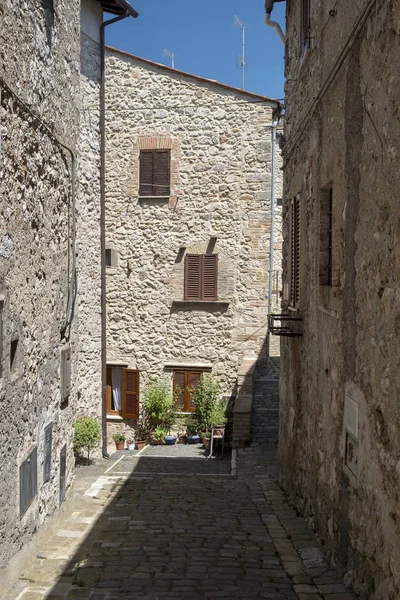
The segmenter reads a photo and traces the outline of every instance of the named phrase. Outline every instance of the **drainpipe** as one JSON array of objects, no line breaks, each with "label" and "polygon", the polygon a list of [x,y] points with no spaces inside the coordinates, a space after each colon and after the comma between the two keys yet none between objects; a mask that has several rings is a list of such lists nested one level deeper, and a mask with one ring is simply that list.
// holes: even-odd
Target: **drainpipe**
[{"label": "drainpipe", "polygon": [[101,259],[101,317],[102,321],[101,330],[101,352],[102,374],[102,453],[104,458],[108,458],[107,445],[106,395],[106,293],[106,277],[105,254],[105,28],[110,25],[129,17],[129,11],[125,9],[125,12],[119,16],[103,22],[100,27],[101,65],[100,111],[101,146],[100,151],[101,158],[100,173],[101,197],[100,231]]},{"label": "drainpipe", "polygon": [[275,190],[276,168],[276,131],[278,122],[274,121],[272,125],[272,136],[271,151],[272,155],[271,160],[271,217],[270,240],[269,265],[269,287],[268,310],[268,314],[271,314],[272,302],[273,272],[274,256],[274,240],[275,218]]},{"label": "drainpipe", "polygon": [[275,2],[280,2],[285,0],[265,0],[265,10],[266,12],[264,21],[267,26],[273,27],[276,31],[283,45],[285,46],[286,42],[285,34],[284,34],[280,25],[276,22],[271,20],[271,14],[273,10]]}]

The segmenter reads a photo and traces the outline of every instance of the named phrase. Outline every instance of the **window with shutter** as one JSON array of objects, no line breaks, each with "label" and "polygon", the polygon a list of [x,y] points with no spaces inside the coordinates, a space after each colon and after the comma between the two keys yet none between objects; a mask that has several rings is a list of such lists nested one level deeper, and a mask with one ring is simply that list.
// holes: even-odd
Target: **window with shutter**
[{"label": "window with shutter", "polygon": [[173,389],[177,392],[178,402],[178,407],[184,412],[194,412],[195,408],[190,393],[192,389],[197,389],[200,379],[203,373],[199,370],[187,369],[181,369],[179,370],[175,370],[173,374]]},{"label": "window with shutter", "polygon": [[301,242],[300,203],[300,195],[299,195],[291,201],[290,226],[290,305],[294,307],[298,306],[300,298],[300,268],[301,264],[300,259]]},{"label": "window with shutter", "polygon": [[0,377],[2,377],[3,373],[3,319],[4,301],[0,301]]},{"label": "window with shutter", "polygon": [[332,212],[333,192],[332,188],[326,190],[322,190],[320,209],[320,240],[319,263],[319,281],[320,285],[328,286],[332,286]]},{"label": "window with shutter", "polygon": [[217,300],[218,263],[218,256],[210,254],[200,255],[193,255],[187,254],[185,261],[185,285],[184,294],[185,300],[192,301],[213,301]]},{"label": "window with shutter", "polygon": [[310,27],[311,23],[310,18],[310,0],[301,0],[301,12],[300,35],[300,40],[301,46],[300,51],[301,57],[303,57],[310,44]]},{"label": "window with shutter", "polygon": [[140,150],[140,157],[139,192],[139,196],[160,197],[166,197],[170,195],[170,150]]},{"label": "window with shutter", "polygon": [[122,416],[125,418],[138,418],[139,412],[139,371],[130,369],[124,369],[124,387],[122,411]]}]

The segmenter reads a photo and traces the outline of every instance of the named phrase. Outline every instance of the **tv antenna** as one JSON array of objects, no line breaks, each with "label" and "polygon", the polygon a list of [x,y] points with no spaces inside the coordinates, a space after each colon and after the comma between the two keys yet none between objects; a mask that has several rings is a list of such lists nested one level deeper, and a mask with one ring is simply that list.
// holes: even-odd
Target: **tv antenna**
[{"label": "tv antenna", "polygon": [[240,58],[240,62],[239,64],[242,70],[242,89],[244,90],[245,68],[246,65],[245,60],[245,29],[246,25],[235,15],[234,16],[234,24],[238,26],[242,31],[242,53]]},{"label": "tv antenna", "polygon": [[165,48],[163,48],[163,55],[168,56],[171,58],[172,66],[173,70],[175,68],[175,64],[174,59],[175,58],[174,53],[173,53],[169,51]]}]

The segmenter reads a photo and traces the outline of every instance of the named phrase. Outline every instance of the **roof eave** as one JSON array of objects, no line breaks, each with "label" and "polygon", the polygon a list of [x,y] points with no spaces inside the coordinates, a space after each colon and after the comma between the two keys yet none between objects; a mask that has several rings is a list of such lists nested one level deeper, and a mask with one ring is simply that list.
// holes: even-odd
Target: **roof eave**
[{"label": "roof eave", "polygon": [[140,14],[125,0],[97,0],[102,6],[103,10],[111,14],[120,15],[127,14],[133,18],[137,18]]}]

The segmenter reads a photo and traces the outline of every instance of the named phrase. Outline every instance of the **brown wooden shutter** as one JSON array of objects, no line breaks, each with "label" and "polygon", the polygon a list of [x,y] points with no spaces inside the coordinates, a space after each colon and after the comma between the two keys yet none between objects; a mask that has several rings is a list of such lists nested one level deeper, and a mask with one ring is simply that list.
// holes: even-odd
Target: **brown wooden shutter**
[{"label": "brown wooden shutter", "polygon": [[218,259],[217,255],[206,254],[202,256],[203,269],[202,284],[202,300],[209,301],[217,300],[217,271]]},{"label": "brown wooden shutter", "polygon": [[290,305],[294,307],[295,299],[295,262],[296,264],[295,255],[295,204],[293,199],[291,202],[290,225]]},{"label": "brown wooden shutter", "polygon": [[154,187],[154,196],[170,196],[170,150],[160,150],[155,152],[154,157],[154,175],[153,179]]},{"label": "brown wooden shutter", "polygon": [[153,162],[154,154],[153,150],[140,150],[140,177],[139,196],[154,196],[153,183]]},{"label": "brown wooden shutter", "polygon": [[185,300],[200,300],[201,298],[202,285],[201,284],[201,255],[193,255],[187,254],[185,261]]},{"label": "brown wooden shutter", "polygon": [[123,417],[128,418],[137,418],[139,413],[139,371],[130,369],[124,369],[124,383],[123,406]]},{"label": "brown wooden shutter", "polygon": [[296,230],[295,234],[296,236],[296,250],[295,271],[296,275],[295,286],[295,305],[297,306],[299,302],[300,296],[300,248],[301,242],[300,219],[300,195],[298,195],[295,201],[295,216]]},{"label": "brown wooden shutter", "polygon": [[187,412],[193,412],[195,409],[192,398],[192,394],[190,392],[192,388],[197,389],[199,384],[200,379],[203,373],[199,371],[188,371],[187,376],[188,381],[187,384],[188,391],[187,398],[187,404],[185,408]]},{"label": "brown wooden shutter", "polygon": [[180,409],[184,409],[185,401],[186,377],[185,379],[186,371],[174,371],[173,382],[173,388],[175,392],[179,387],[179,393],[176,394],[177,401],[177,405]]}]

